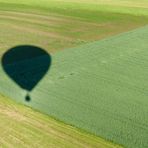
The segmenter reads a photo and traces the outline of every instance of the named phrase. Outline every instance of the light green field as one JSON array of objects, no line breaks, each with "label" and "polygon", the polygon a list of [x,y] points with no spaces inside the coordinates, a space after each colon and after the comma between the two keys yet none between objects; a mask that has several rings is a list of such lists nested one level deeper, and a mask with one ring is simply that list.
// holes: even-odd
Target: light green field
[{"label": "light green field", "polygon": [[47,116],[33,110],[22,105],[17,104],[3,96],[0,96],[0,129],[0,147],[5,148],[9,147],[22,148],[26,148],[30,147],[32,148],[41,147],[39,148],[51,147],[70,148],[68,147],[75,148],[82,148],[86,147],[93,148],[97,147],[106,148],[116,148],[120,146],[114,145],[102,139],[86,133],[79,130],[73,127],[60,122],[53,119]]},{"label": "light green field", "polygon": [[[148,26],[126,33],[99,41],[98,40],[141,27],[148,24],[148,0],[129,0],[125,1],[119,0],[70,0],[40,0],[35,2],[34,0],[0,0],[0,56],[11,47],[29,44],[39,46],[52,53],[52,65],[49,72],[39,84],[31,93],[32,101],[27,103],[24,98],[26,91],[22,90],[12,81],[11,82],[0,66],[0,93],[22,103],[49,115],[57,119],[84,130],[112,142],[132,148],[144,148],[148,147],[147,136],[148,138],[148,108],[147,110],[148,103],[147,99],[148,95],[147,90],[148,86],[147,79],[148,72],[147,68],[148,64],[147,59],[148,53],[147,51],[148,47],[147,43],[148,37]],[[8,100],[4,97],[0,95],[0,129],[0,145],[10,147],[13,145],[24,147],[42,147],[50,147],[71,147],[71,142],[73,147],[115,147],[117,146],[94,136],[85,133],[77,129],[54,120],[31,109]],[[36,146],[33,141],[38,141]],[[68,48],[78,46],[83,45],[75,48]],[[66,48],[67,50],[59,51]],[[86,43],[90,44],[82,45]]]},{"label": "light green field", "polygon": [[[15,0],[0,0],[0,51],[5,50],[12,47],[16,45],[25,44],[31,44],[40,46],[49,51],[52,52],[70,47],[72,47],[107,37],[123,32],[134,29],[141,26],[148,24],[148,6],[147,2],[142,1],[134,4],[137,5],[131,8],[124,6],[122,9],[125,11],[122,13],[117,10],[116,9],[112,11],[112,9],[117,8],[121,5],[122,7],[122,3],[117,3],[116,2],[117,6],[110,3],[112,2],[104,2],[103,1],[104,5],[97,5],[101,3],[96,1],[96,6],[90,1],[78,3],[76,2],[67,2],[64,0],[57,1],[49,0],[41,0],[34,2],[34,0],[23,0],[19,1]],[[140,9],[144,9],[140,16],[134,15],[136,13],[142,10]],[[138,7],[140,2],[142,6],[143,4],[147,8]],[[105,6],[108,3],[109,7]],[[127,12],[130,11],[130,14]]]},{"label": "light green field", "polygon": [[[46,8],[49,10],[55,11],[59,10],[58,11],[62,10],[63,13],[67,11],[73,12],[71,11],[75,10],[75,14],[74,12],[73,15],[76,15],[77,12],[76,11],[82,9],[80,10],[85,10],[102,11],[107,12],[105,11],[111,12],[124,13],[138,15],[148,15],[147,11],[148,7],[148,1],[146,0],[70,0],[72,1],[66,0],[41,0],[34,2],[34,0],[29,0],[31,1],[25,0],[18,1],[16,0],[1,0],[1,2],[14,4],[19,4],[36,7],[42,8]],[[71,15],[71,12],[70,14],[67,15]]]}]

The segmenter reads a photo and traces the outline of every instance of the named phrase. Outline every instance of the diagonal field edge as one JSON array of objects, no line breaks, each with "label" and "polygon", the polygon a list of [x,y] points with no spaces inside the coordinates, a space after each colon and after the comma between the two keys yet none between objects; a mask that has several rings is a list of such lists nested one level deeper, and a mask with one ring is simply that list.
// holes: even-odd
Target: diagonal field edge
[{"label": "diagonal field edge", "polygon": [[148,59],[147,61],[148,53],[148,46],[147,42],[148,38],[148,26],[144,27],[106,39],[78,47],[64,50],[53,55],[51,69],[45,77],[31,93],[32,99],[29,103],[25,102],[24,97],[26,92],[22,90],[8,78],[0,67],[0,92],[5,95],[10,97],[17,101],[27,105],[49,115],[80,128],[111,141],[124,145],[126,147],[141,148],[148,147],[147,136],[148,138],[148,107],[147,109],[148,103]]}]

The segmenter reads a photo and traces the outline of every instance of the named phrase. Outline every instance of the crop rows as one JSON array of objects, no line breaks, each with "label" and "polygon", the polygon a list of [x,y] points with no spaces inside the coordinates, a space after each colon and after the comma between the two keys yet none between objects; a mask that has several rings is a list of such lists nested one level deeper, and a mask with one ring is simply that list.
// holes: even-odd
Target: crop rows
[{"label": "crop rows", "polygon": [[148,26],[110,38],[75,48],[65,50],[57,53],[52,56],[52,65],[48,73],[31,93],[32,102],[25,102],[24,97],[24,91],[11,81],[4,73],[1,68],[0,73],[4,76],[0,78],[1,87],[0,85],[0,92],[16,100],[57,118],[67,123],[85,130],[109,140],[123,145],[127,147],[140,148],[148,147],[147,136],[148,138],[148,120],[147,116],[148,112],[148,100],[147,102],[148,95],[147,91],[148,85],[147,81],[148,69],[147,70],[148,63],[147,59],[148,53],[147,38]]}]

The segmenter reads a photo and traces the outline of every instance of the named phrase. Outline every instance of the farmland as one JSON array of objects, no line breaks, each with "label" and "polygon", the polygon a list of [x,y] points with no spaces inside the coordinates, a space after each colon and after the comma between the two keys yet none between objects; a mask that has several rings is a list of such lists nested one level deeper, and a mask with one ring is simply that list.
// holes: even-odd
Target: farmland
[{"label": "farmland", "polygon": [[25,94],[25,91],[21,89],[6,76],[1,69],[1,73],[4,76],[0,80],[1,86],[0,91],[12,98],[16,100],[41,111],[65,122],[85,130],[109,140],[123,145],[127,147],[147,147],[147,129],[148,131],[147,120],[147,96],[148,98],[147,89],[147,74],[148,72],[146,68],[147,62],[147,34],[148,26],[104,40],[95,42],[75,48],[67,49],[52,55],[52,66],[49,71],[49,72],[31,93],[32,100],[30,102],[26,102],[24,98]]},{"label": "farmland", "polygon": [[[70,1],[66,0],[41,0],[36,2],[23,0],[19,2],[16,0],[0,0],[0,58],[9,49],[21,45],[34,45],[42,48],[50,54],[52,59],[51,65],[45,76],[30,93],[31,98],[30,102],[25,100],[26,90],[22,89],[8,77],[1,64],[0,69],[0,101],[0,125],[1,129],[0,134],[0,145],[10,147],[15,144],[19,146],[25,147],[29,146],[34,147],[60,147],[112,147],[120,147],[116,144],[131,148],[144,148],[148,147],[148,117],[147,101],[148,95],[148,83],[147,79],[148,71],[147,66],[148,46],[147,42],[148,38],[148,4],[146,0],[135,0],[133,5],[133,0],[124,1],[110,0],[103,1],[75,0]],[[28,73],[34,77],[42,71],[40,60],[31,58],[30,60],[13,63],[14,67],[25,65],[32,61],[37,63],[36,68],[30,69]],[[14,68],[13,74],[21,76],[22,72]],[[38,141],[36,146],[33,141]],[[8,130],[4,130],[7,124]]]},{"label": "farmland", "polygon": [[75,148],[80,147],[88,147],[92,148],[96,147],[107,148],[105,147],[111,148],[115,148],[113,147],[119,148],[119,146],[115,145],[112,144],[102,139],[86,133],[81,131],[80,130],[73,127],[60,122],[56,120],[31,109],[24,106],[16,103],[5,97],[0,95],[0,127],[0,147],[12,147],[14,144],[16,148],[25,147],[30,147],[34,148],[39,147],[43,148],[46,147],[70,147]]},{"label": "farmland", "polygon": [[[23,0],[19,2],[14,0],[0,0],[0,25],[1,29],[0,38],[0,47],[1,51],[12,47],[16,45],[27,44],[31,44],[42,47],[50,52],[55,52],[66,48],[73,47],[86,43],[104,38],[142,26],[146,25],[148,22],[148,18],[147,9],[142,7],[136,9],[137,6],[139,6],[139,3],[135,3],[135,6],[133,8],[118,5],[123,7],[119,10],[125,10],[119,13],[118,7],[112,6],[100,5],[99,4],[97,8],[93,8],[97,5],[91,4],[88,8],[88,3],[69,3],[65,1],[60,1],[44,0],[36,2],[29,0]],[[148,3],[142,3],[146,7]],[[139,11],[139,15],[134,14]],[[106,8],[108,10],[103,10]],[[130,12],[130,14],[127,13]]]}]

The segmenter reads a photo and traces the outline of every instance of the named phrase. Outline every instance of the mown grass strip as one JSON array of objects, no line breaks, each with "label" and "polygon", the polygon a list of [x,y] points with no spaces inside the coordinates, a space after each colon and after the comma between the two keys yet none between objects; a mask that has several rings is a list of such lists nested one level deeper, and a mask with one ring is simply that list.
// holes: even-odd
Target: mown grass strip
[{"label": "mown grass strip", "polygon": [[12,48],[10,47],[21,44],[34,44],[42,47],[51,52],[54,52],[66,48],[72,47],[100,39],[104,38],[142,26],[148,24],[148,16],[136,16],[129,14],[123,14],[115,12],[111,12],[95,10],[84,9],[80,7],[78,2],[77,10],[70,8],[72,7],[67,7],[63,5],[60,7],[55,7],[51,4],[49,8],[33,5],[29,2],[24,4],[22,3],[15,3],[15,0],[10,3],[5,3],[1,0],[0,3],[0,19],[1,29],[0,36],[1,40],[0,45],[1,50],[6,50],[2,47]]}]

